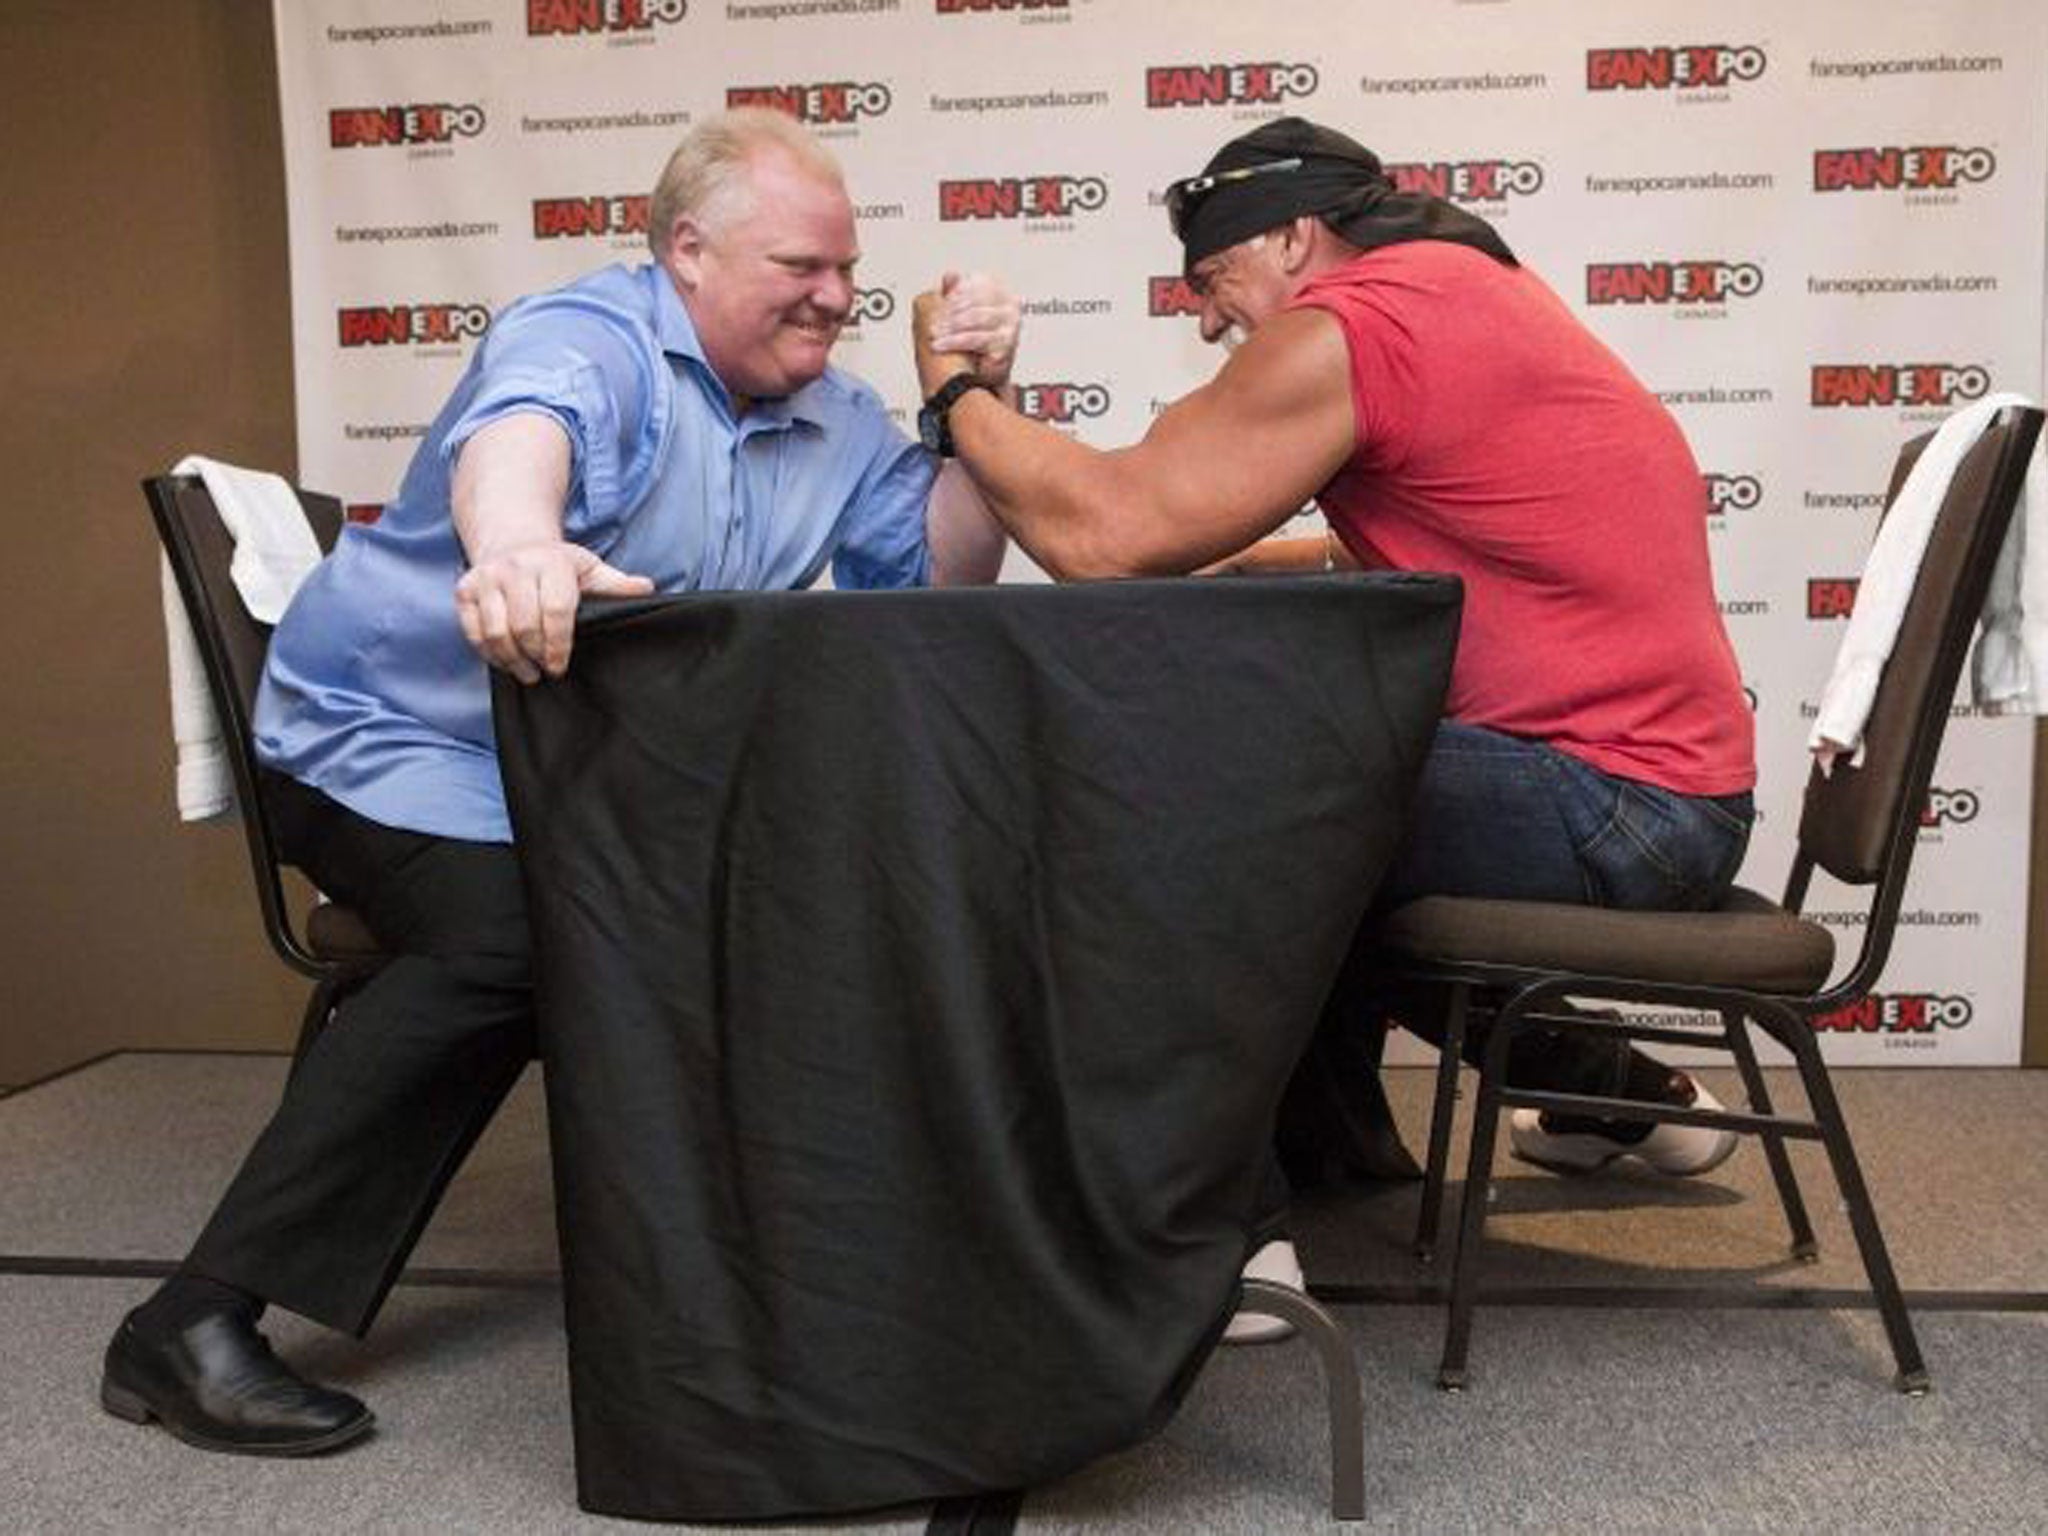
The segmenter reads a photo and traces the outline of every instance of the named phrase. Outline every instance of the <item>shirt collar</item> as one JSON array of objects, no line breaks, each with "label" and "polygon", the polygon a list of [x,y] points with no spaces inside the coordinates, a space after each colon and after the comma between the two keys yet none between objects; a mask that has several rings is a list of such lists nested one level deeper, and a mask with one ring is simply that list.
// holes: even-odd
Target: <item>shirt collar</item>
[{"label": "shirt collar", "polygon": [[[706,358],[697,331],[667,269],[657,262],[647,266],[648,280],[655,293],[655,322],[658,341],[665,354],[693,361],[708,385],[716,385],[722,395],[726,393]],[[827,411],[824,399],[829,374],[784,398],[755,400],[746,423],[759,422],[759,429],[779,429],[801,422],[822,429],[826,423]]]}]

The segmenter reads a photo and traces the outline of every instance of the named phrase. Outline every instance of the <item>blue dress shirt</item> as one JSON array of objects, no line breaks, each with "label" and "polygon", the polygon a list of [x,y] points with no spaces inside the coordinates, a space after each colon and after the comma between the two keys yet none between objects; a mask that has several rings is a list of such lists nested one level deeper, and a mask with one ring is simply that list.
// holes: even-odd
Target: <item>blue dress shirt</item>
[{"label": "blue dress shirt", "polygon": [[306,580],[274,633],[257,705],[254,735],[260,759],[385,826],[474,841],[511,841],[493,736],[486,666],[462,637],[452,590],[467,565],[453,525],[449,485],[458,451],[477,430],[512,413],[543,412],[565,428],[574,454],[564,534],[624,572],[650,577],[659,592],[807,587],[831,560],[835,584],[846,589],[924,585],[930,572],[924,517],[936,462],[895,427],[873,389],[836,369],[785,399],[758,402],[738,421],[665,270],[616,266],[505,309],[415,453],[398,494],[374,524],[347,526],[333,554]]}]

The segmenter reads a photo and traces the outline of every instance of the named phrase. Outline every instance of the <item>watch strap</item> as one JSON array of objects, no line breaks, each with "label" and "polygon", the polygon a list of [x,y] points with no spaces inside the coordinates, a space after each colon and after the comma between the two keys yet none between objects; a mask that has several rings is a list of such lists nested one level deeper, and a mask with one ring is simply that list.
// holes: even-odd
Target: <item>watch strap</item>
[{"label": "watch strap", "polygon": [[962,372],[946,380],[925,401],[920,417],[931,424],[935,438],[934,449],[942,456],[951,457],[954,453],[949,417],[952,407],[968,392],[979,388],[996,394],[996,386],[970,372]]}]

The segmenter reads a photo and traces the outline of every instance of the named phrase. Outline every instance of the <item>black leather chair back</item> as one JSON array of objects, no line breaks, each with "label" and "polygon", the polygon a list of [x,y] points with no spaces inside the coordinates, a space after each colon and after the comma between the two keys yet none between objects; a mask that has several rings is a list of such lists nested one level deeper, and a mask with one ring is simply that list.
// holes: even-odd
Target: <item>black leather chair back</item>
[{"label": "black leather chair back", "polygon": [[[283,961],[303,974],[324,981],[334,972],[334,960],[315,954],[290,923],[281,879],[279,850],[258,792],[252,730],[254,707],[270,630],[250,616],[230,576],[235,543],[203,482],[195,476],[159,476],[143,481],[143,488],[198,645],[242,817],[267,935]],[[330,552],[342,528],[342,507],[336,498],[300,491],[300,499],[322,553]]]},{"label": "black leather chair back", "polygon": [[1957,468],[1934,525],[1891,657],[1883,670],[1867,726],[1861,764],[1838,762],[1830,775],[1810,774],[1800,826],[1800,845],[1814,864],[1845,882],[1869,884],[1885,876],[1889,860],[1909,858],[1936,756],[1974,632],[2042,419],[2041,412],[2015,407],[2002,411]]}]

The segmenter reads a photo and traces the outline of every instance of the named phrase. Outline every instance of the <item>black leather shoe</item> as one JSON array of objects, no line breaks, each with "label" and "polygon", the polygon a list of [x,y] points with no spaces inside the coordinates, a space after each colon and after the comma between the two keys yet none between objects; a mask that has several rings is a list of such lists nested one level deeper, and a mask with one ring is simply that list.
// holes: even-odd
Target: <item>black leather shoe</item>
[{"label": "black leather shoe", "polygon": [[111,1414],[137,1424],[155,1419],[177,1438],[202,1449],[251,1455],[302,1456],[336,1449],[367,1433],[375,1419],[357,1398],[304,1381],[283,1365],[247,1317],[236,1311],[209,1312],[160,1342],[145,1335],[127,1318],[108,1347],[101,1390],[101,1404]]}]

